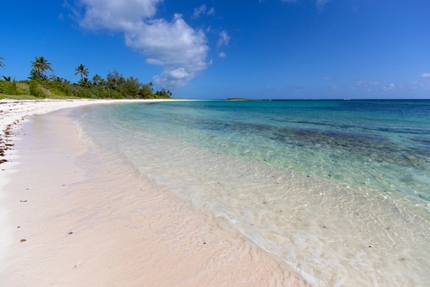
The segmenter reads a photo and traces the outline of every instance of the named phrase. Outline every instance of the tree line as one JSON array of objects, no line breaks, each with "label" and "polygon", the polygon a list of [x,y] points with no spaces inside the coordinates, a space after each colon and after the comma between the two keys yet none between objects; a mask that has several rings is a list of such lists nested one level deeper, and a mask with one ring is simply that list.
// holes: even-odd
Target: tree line
[{"label": "tree line", "polygon": [[[29,79],[17,82],[9,77],[3,76],[3,80],[0,83],[0,93],[11,94],[24,94],[28,93],[37,97],[45,97],[49,94],[68,97],[72,96],[84,98],[115,98],[119,99],[124,98],[149,99],[158,98],[170,98],[173,94],[168,90],[163,89],[155,91],[151,82],[147,84],[142,83],[135,77],[131,76],[126,78],[115,69],[109,72],[105,79],[96,73],[90,80],[88,68],[81,64],[75,69],[75,75],[80,75],[80,80],[76,83],[72,83],[65,79],[56,76],[49,61],[42,56],[37,56],[34,61],[30,61],[31,67]],[[5,68],[4,58],[0,57],[0,67]],[[49,70],[53,73],[49,76],[46,74]]]}]

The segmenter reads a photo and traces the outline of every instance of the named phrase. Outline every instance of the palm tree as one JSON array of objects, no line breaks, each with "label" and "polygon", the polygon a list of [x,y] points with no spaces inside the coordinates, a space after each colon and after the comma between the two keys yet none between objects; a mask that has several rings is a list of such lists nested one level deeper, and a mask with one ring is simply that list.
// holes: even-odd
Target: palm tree
[{"label": "palm tree", "polygon": [[5,66],[5,65],[2,61],[6,60],[5,59],[1,57],[0,58],[0,67],[4,68]]},{"label": "palm tree", "polygon": [[30,74],[29,79],[32,80],[43,79],[44,77],[41,73],[41,72],[33,68],[30,72]]},{"label": "palm tree", "polygon": [[106,80],[102,78],[101,78],[98,84],[98,85],[104,89],[106,88]]},{"label": "palm tree", "polygon": [[49,70],[52,71],[51,64],[42,56],[38,56],[34,62],[30,61],[32,64],[32,70],[30,74],[31,78],[32,76],[36,76],[36,78],[40,78],[42,79],[46,78],[45,71]]},{"label": "palm tree", "polygon": [[80,64],[75,70],[75,75],[80,74],[81,80],[85,77],[88,76],[88,72],[89,73],[87,68],[82,64]]},{"label": "palm tree", "polygon": [[79,84],[83,87],[87,88],[91,87],[91,83],[88,78],[82,78],[79,82]]},{"label": "palm tree", "polygon": [[94,85],[98,85],[101,81],[102,80],[101,75],[100,77],[97,73],[92,79]]}]

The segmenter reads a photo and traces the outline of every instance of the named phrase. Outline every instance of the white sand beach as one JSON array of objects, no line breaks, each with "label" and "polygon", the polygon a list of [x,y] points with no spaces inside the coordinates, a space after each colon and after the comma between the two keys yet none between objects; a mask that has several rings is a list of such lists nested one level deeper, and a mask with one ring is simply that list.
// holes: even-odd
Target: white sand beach
[{"label": "white sand beach", "polygon": [[1,131],[12,130],[9,137],[2,133],[3,144],[8,143],[3,159],[8,160],[0,165],[0,227],[2,231],[0,238],[0,286],[309,286],[275,260],[239,235],[231,233],[214,224],[208,216],[195,211],[188,204],[175,197],[166,190],[145,179],[129,167],[122,164],[120,159],[99,152],[89,144],[84,144],[73,122],[79,111],[79,106],[104,103],[116,103],[120,101],[89,101],[85,100],[69,101],[25,101],[4,100],[0,102]]}]

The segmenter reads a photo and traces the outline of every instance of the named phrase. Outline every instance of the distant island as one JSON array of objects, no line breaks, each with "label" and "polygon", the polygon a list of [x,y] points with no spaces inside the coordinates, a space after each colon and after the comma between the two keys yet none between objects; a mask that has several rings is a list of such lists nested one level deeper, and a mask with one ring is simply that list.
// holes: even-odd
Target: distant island
[{"label": "distant island", "polygon": [[244,98],[226,98],[226,101],[251,101],[254,99]]}]

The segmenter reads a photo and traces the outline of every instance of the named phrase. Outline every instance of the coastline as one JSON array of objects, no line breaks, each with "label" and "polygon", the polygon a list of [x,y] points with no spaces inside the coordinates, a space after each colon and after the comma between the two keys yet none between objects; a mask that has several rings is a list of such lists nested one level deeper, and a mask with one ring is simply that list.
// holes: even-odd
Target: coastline
[{"label": "coastline", "polygon": [[[135,172],[126,167],[122,168],[120,160],[83,145],[72,120],[79,114],[77,109],[65,109],[41,116],[34,116],[18,130],[15,124],[15,130],[19,135],[12,140],[15,144],[14,150],[7,152],[7,158],[13,161],[2,164],[0,204],[7,212],[1,220],[9,226],[1,229],[10,231],[10,236],[3,237],[1,248],[6,251],[0,283],[6,286],[40,286],[52,285],[67,286],[116,286],[120,285],[175,286],[249,286],[306,285],[251,243],[212,224],[211,219],[194,211],[186,204],[150,182],[146,181]],[[29,103],[26,112],[2,113],[2,128],[19,120],[20,124],[31,114],[45,113],[63,108],[102,103],[119,103],[127,101],[71,101],[66,103],[57,101],[45,101]],[[44,107],[40,104],[52,102]]]}]

